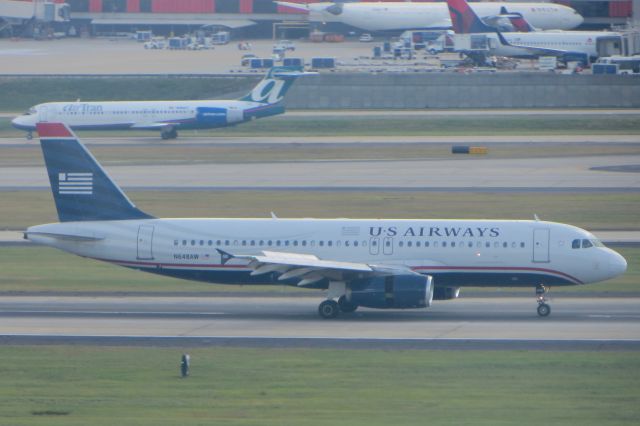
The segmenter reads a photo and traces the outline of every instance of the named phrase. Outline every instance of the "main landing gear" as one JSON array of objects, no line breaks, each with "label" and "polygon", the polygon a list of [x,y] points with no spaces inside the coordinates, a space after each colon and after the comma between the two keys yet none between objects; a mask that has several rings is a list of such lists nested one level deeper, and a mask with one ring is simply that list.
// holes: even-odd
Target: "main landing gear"
[{"label": "main landing gear", "polygon": [[[328,299],[320,303],[318,310],[320,316],[325,319],[332,319],[337,317],[341,313],[353,313],[359,306],[349,301],[346,294],[347,292],[346,283],[337,281],[338,282],[330,282],[327,295]],[[333,298],[338,298],[337,303]]]},{"label": "main landing gear", "polygon": [[337,302],[331,299],[323,301],[319,306],[318,311],[320,316],[325,319],[332,319],[337,317],[341,313],[352,313],[356,311],[359,306],[348,301],[345,295],[341,295]]},{"label": "main landing gear", "polygon": [[546,303],[547,301],[546,294],[548,290],[544,285],[540,284],[536,286],[536,294],[538,306],[537,308],[537,312],[539,316],[544,317],[548,316],[551,312],[550,306]]},{"label": "main landing gear", "polygon": [[161,138],[164,140],[172,139],[176,139],[178,137],[178,133],[176,129],[173,127],[165,129],[164,128],[161,132]]},{"label": "main landing gear", "polygon": [[32,140],[33,138],[33,133],[32,131],[28,131],[26,136],[27,140]]}]

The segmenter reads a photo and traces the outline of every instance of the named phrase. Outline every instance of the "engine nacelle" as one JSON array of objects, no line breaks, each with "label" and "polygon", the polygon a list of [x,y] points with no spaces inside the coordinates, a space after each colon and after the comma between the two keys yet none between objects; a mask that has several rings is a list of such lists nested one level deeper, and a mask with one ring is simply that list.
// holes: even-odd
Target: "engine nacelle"
[{"label": "engine nacelle", "polygon": [[347,295],[347,299],[352,303],[361,306],[372,308],[385,309],[398,308],[400,309],[429,307],[433,299],[433,293],[434,289],[431,276],[427,276],[408,274],[406,275],[384,276],[351,281],[349,284],[350,291]]},{"label": "engine nacelle", "polygon": [[434,289],[433,300],[448,300],[455,299],[459,297],[460,289],[459,287],[437,287]]}]

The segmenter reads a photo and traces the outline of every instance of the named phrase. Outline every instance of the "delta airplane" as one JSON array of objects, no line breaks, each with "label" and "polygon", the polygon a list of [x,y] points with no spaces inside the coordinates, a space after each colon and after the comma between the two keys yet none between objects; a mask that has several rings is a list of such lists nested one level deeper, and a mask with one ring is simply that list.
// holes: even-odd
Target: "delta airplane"
[{"label": "delta airplane", "polygon": [[[351,3],[347,2],[295,3],[283,1],[274,1],[279,5],[309,12],[309,20],[323,22],[339,22],[368,31],[395,31],[429,29],[448,29],[452,27],[446,4],[442,2],[427,3],[395,2],[359,2]],[[535,27],[543,29],[572,29],[582,24],[583,18],[573,9],[563,5],[545,2],[529,3],[497,2],[475,2],[472,6],[475,12],[484,18],[494,19],[500,15],[501,8],[505,7],[514,12],[522,14]]]},{"label": "delta airplane", "polygon": [[24,234],[26,239],[82,256],[152,273],[198,281],[233,284],[279,284],[328,290],[328,297],[317,308],[321,317],[330,318],[355,311],[359,306],[384,309],[425,308],[434,301],[457,298],[460,286],[534,287],[538,296],[538,315],[547,316],[551,312],[544,295],[548,286],[580,285],[610,279],[623,273],[628,265],[622,256],[605,246],[591,233],[571,225],[535,220],[415,220],[281,219],[274,216],[264,219],[185,219],[160,219],[143,212],[134,205],[66,125],[59,123],[37,123],[37,129],[60,222],[29,227]]},{"label": "delta airplane", "polygon": [[543,56],[556,56],[566,59],[582,58],[594,60],[598,57],[597,44],[599,38],[618,38],[621,46],[622,42],[621,34],[614,32],[592,31],[564,31],[558,30],[534,31],[534,27],[528,19],[517,12],[518,19],[511,19],[511,23],[520,30],[516,32],[501,32],[483,22],[475,12],[475,4],[473,8],[466,0],[447,0],[454,31],[457,34],[487,34],[490,40],[491,54],[499,56],[528,58]]},{"label": "delta airplane", "polygon": [[12,122],[14,127],[27,131],[29,140],[37,122],[65,122],[73,129],[89,129],[100,130],[127,129],[160,130],[162,139],[173,139],[178,137],[178,129],[204,129],[230,126],[260,118],[281,114],[285,111],[283,103],[284,97],[296,78],[307,73],[302,72],[300,67],[273,67],[251,92],[238,100],[166,101],[123,101],[101,102],[56,102],[39,104],[29,109],[25,114],[15,118]]}]

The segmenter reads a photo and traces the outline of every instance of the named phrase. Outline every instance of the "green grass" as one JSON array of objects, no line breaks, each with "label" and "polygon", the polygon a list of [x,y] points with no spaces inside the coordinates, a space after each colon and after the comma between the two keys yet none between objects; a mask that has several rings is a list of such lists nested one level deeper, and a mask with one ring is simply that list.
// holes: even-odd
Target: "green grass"
[{"label": "green grass", "polygon": [[[534,213],[545,220],[569,223],[592,230],[605,229],[640,229],[640,193],[497,193],[405,191],[389,192],[347,191],[343,192],[319,191],[253,191],[237,190],[231,191],[199,190],[195,191],[126,191],[130,198],[142,209],[158,217],[268,217],[270,211],[275,211],[279,217],[306,217],[329,218],[341,217],[360,218],[453,218],[470,219],[489,218],[512,219],[531,219]],[[30,190],[26,191],[2,191],[0,207],[0,229],[23,229],[32,225],[58,221],[50,190]]]},{"label": "green grass", "polygon": [[[298,136],[302,137],[313,136],[429,136],[452,135],[472,136],[479,135],[529,135],[616,134],[640,134],[640,116],[632,115],[596,115],[580,116],[559,114],[554,116],[544,115],[515,116],[503,115],[496,111],[496,115],[486,116],[444,116],[420,117],[411,116],[403,117],[393,116],[388,118],[376,116],[327,116],[315,118],[290,116],[284,115],[255,121],[228,128],[196,131],[180,131],[181,136],[234,137],[232,136]],[[104,137],[129,136],[157,136],[160,132],[146,131],[117,131],[103,132],[81,131],[77,133],[80,137],[95,136]],[[0,137],[23,136],[24,132],[11,128],[10,119],[0,119]]]},{"label": "green grass", "polygon": [[[250,163],[331,160],[335,161],[358,160],[415,160],[441,158],[448,159],[462,157],[451,154],[452,143],[425,143],[341,144],[290,143],[286,144],[235,144],[231,141],[227,144],[179,144],[165,145],[161,143],[155,144],[151,147],[146,144],[125,146],[117,145],[96,145],[91,147],[91,151],[103,165],[182,164]],[[495,158],[519,158],[620,155],[640,155],[640,141],[636,144],[629,143],[551,144],[482,144],[489,147],[489,154],[482,157]],[[1,147],[0,167],[44,166],[39,144],[18,145]]]},{"label": "green grass", "polygon": [[197,425],[368,425],[539,425],[636,425],[640,414],[640,359],[635,352],[411,351],[301,349],[269,349],[201,348],[188,350],[192,357],[192,375],[186,379],[178,378],[178,365],[182,349],[149,348],[87,347],[75,346],[0,346],[0,400],[0,423],[10,425]]},{"label": "green grass", "polygon": [[[279,293],[293,291],[311,295],[308,290],[281,286],[245,286],[215,285],[181,280],[150,274],[79,257],[50,248],[40,247],[6,247],[0,247],[0,292],[106,292],[145,292],[162,294],[164,292],[226,292],[230,291]],[[554,288],[552,292],[570,294],[587,292],[636,294],[640,297],[640,248],[616,248],[628,261],[628,270],[624,275],[609,281],[585,286]],[[487,289],[467,288],[464,292],[495,292],[497,289]],[[522,292],[531,295],[531,289],[523,289]]]}]

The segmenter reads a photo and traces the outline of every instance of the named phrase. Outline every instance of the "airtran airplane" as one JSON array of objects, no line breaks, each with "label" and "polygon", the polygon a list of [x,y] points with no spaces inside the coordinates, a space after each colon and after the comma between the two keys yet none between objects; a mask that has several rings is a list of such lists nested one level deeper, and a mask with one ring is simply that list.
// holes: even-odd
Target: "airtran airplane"
[{"label": "airtran airplane", "polygon": [[327,298],[317,308],[321,317],[330,318],[355,311],[359,307],[386,309],[426,308],[434,301],[457,298],[460,286],[532,287],[536,289],[539,316],[547,316],[551,312],[545,296],[548,286],[582,285],[610,279],[623,273],[628,265],[622,256],[605,246],[592,234],[575,226],[538,220],[332,219],[283,219],[276,217],[257,219],[220,218],[157,218],[137,208],[103,169],[67,126],[59,123],[37,123],[37,129],[60,222],[29,227],[24,234],[26,239],[82,256],[152,273],[191,280],[230,284],[278,284],[327,290]]},{"label": "airtran airplane", "polygon": [[37,122],[64,122],[74,129],[86,129],[101,130],[124,129],[160,130],[162,139],[173,139],[178,137],[178,129],[206,129],[230,126],[260,118],[281,114],[285,111],[283,103],[284,97],[296,78],[304,74],[299,67],[273,67],[251,92],[237,100],[167,101],[60,102],[42,103],[31,108],[24,114],[11,121],[14,127],[27,131],[29,140]]},{"label": "airtran airplane", "polygon": [[[483,22],[469,3],[465,0],[447,0],[453,28],[455,34],[487,34],[491,55],[526,58],[544,56],[555,56],[567,60],[585,59],[594,60],[598,57],[598,40],[610,40],[619,46],[623,45],[621,33],[601,31],[563,31],[559,30],[535,31],[533,26],[521,13],[507,14],[512,18],[511,22],[520,31],[510,32],[501,32]],[[513,19],[514,15],[519,18]]]}]

